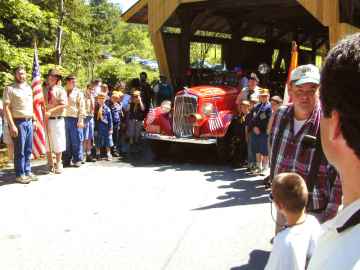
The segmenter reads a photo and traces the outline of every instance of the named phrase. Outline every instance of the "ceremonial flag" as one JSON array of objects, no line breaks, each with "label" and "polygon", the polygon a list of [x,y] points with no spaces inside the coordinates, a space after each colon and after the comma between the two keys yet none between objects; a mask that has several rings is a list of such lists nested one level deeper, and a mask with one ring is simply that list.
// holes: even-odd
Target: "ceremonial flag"
[{"label": "ceremonial flag", "polygon": [[224,126],[220,115],[217,111],[210,114],[208,121],[209,128],[212,133],[217,131],[218,130],[222,129]]},{"label": "ceremonial flag", "polygon": [[286,83],[284,95],[283,100],[283,104],[286,105],[291,102],[291,100],[288,94],[288,84],[290,83],[291,73],[298,65],[298,50],[297,45],[295,41],[293,41],[292,44],[291,59],[289,68],[288,73],[287,81]]},{"label": "ceremonial flag", "polygon": [[35,43],[34,51],[34,55],[32,75],[33,102],[34,116],[36,120],[36,127],[34,131],[33,138],[33,155],[35,159],[46,153],[45,144],[45,139],[44,118],[43,107],[44,103],[44,99],[41,84],[40,69],[39,65],[37,48]]}]

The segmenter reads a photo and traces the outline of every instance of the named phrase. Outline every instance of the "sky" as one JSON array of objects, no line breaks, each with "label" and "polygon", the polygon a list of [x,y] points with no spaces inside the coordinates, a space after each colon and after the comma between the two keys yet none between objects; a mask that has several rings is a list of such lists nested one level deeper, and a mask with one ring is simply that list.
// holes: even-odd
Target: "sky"
[{"label": "sky", "polygon": [[123,12],[124,12],[128,9],[136,2],[138,1],[136,0],[109,0],[114,3],[119,4]]}]

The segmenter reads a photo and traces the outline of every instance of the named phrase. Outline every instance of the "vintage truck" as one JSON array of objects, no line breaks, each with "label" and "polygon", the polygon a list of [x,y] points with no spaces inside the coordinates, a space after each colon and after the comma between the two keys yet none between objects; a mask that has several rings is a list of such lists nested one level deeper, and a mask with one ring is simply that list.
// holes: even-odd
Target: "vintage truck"
[{"label": "vintage truck", "polygon": [[186,88],[178,92],[175,97],[173,106],[169,101],[164,101],[161,106],[151,109],[145,119],[144,124],[145,131],[143,135],[145,139],[149,140],[153,151],[157,155],[161,155],[168,149],[170,144],[191,144],[214,145],[220,159],[227,159],[229,154],[229,142],[232,138],[232,134],[228,134],[228,129],[232,120],[233,116],[236,111],[236,106],[235,101],[239,91],[237,88],[228,86],[214,86],[206,85]]}]

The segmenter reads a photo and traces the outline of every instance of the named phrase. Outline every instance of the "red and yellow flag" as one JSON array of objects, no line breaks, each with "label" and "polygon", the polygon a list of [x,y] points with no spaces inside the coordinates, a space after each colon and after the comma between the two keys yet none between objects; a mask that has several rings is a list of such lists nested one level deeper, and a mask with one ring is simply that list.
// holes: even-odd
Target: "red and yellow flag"
[{"label": "red and yellow flag", "polygon": [[287,80],[285,88],[284,96],[283,100],[283,104],[286,105],[291,102],[290,96],[288,94],[288,85],[290,82],[291,73],[294,69],[298,67],[298,50],[297,45],[295,41],[292,42],[292,47],[290,64],[288,72]]}]

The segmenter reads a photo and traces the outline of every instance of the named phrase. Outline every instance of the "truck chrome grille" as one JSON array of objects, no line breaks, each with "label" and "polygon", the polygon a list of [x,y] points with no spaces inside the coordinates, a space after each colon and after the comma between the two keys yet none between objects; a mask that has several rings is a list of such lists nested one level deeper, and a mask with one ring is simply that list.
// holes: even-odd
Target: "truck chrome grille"
[{"label": "truck chrome grille", "polygon": [[196,96],[188,95],[183,95],[181,96],[176,96],[175,99],[174,111],[173,124],[173,129],[175,136],[180,137],[189,137],[193,136],[193,125],[191,124],[186,121],[186,117],[193,113],[197,113],[197,98]]}]

